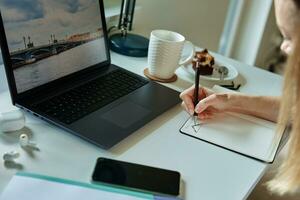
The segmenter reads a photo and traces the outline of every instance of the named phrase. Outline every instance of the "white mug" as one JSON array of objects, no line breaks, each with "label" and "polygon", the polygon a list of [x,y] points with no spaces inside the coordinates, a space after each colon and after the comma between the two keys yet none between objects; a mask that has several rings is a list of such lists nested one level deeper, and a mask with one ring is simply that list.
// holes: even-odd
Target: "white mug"
[{"label": "white mug", "polygon": [[[148,54],[148,66],[150,75],[162,79],[169,79],[173,77],[176,70],[179,66],[184,65],[190,62],[193,58],[195,53],[194,46],[191,42],[185,40],[185,37],[178,33],[170,31],[164,30],[155,30],[151,32]],[[185,43],[192,45],[192,50],[190,55],[185,59],[181,60],[182,52]]]}]

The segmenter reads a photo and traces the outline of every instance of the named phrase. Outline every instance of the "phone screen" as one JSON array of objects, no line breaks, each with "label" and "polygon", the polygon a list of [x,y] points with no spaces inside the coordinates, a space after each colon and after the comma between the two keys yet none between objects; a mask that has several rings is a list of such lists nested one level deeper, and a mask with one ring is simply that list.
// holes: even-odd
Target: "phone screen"
[{"label": "phone screen", "polygon": [[157,168],[136,164],[104,158],[98,158],[97,163],[92,176],[92,181],[100,182],[122,186],[131,188],[132,189],[144,190],[156,193],[166,194],[175,196],[179,195],[180,173],[175,171],[168,170]]}]

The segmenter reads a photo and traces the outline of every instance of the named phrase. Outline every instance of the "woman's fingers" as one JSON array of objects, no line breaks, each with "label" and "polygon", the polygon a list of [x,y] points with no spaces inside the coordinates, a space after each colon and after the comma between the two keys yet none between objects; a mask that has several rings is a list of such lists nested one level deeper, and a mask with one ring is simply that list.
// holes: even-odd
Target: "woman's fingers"
[{"label": "woman's fingers", "polygon": [[203,99],[207,97],[207,96],[206,92],[204,88],[200,88],[199,91],[199,99]]},{"label": "woman's fingers", "polygon": [[181,105],[183,108],[184,109],[190,114],[189,109],[185,103],[186,102],[182,102]]},{"label": "woman's fingers", "polygon": [[196,114],[197,113],[201,113],[207,109],[209,107],[214,105],[217,99],[216,96],[216,94],[213,94],[201,100],[197,105],[195,109]]},{"label": "woman's fingers", "polygon": [[195,110],[193,100],[193,95],[194,87],[191,87],[180,94],[180,98],[182,99],[184,104],[183,105],[186,110],[192,115],[195,111],[193,110]]},{"label": "woman's fingers", "polygon": [[[180,94],[180,98],[183,100],[184,104],[181,105],[187,110],[190,115],[194,114],[195,110],[197,112],[194,105],[194,88],[195,90],[194,86],[192,86]],[[203,87],[199,88],[199,99],[206,99],[209,95],[213,94],[213,92]],[[200,112],[197,113],[199,113],[206,109],[207,107],[203,108]],[[200,105],[202,108],[201,104]]]},{"label": "woman's fingers", "polygon": [[198,118],[201,120],[206,120],[211,119],[215,116],[214,115],[213,113],[200,113],[202,114],[198,114]]},{"label": "woman's fingers", "polygon": [[194,114],[195,111],[194,106],[192,99],[188,96],[183,96],[182,98],[184,106],[184,107],[190,115]]},{"label": "woman's fingers", "polygon": [[[214,118],[215,113],[219,112],[218,111],[217,109],[213,108],[209,108],[203,112],[199,114],[198,113],[198,118],[201,120],[208,120]],[[188,113],[188,109],[185,103],[183,101],[181,105]]]}]

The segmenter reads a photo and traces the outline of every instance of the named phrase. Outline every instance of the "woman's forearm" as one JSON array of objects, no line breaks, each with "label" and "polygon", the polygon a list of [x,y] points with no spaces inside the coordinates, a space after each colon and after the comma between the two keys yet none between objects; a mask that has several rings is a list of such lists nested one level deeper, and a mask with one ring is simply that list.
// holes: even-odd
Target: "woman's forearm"
[{"label": "woman's forearm", "polygon": [[251,115],[271,121],[276,122],[278,117],[280,105],[280,97],[262,96],[252,96],[237,94],[229,94],[228,98],[231,103],[228,109],[228,111],[241,113]]}]

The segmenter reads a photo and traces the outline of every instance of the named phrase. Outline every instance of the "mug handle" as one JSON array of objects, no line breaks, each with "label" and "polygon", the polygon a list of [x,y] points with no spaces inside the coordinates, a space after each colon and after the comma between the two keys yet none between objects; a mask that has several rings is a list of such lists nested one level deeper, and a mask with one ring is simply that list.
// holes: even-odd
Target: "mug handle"
[{"label": "mug handle", "polygon": [[180,66],[185,65],[191,62],[194,57],[195,53],[195,47],[192,42],[188,41],[185,41],[185,43],[188,43],[191,47],[192,45],[192,50],[189,56],[185,59],[180,61],[179,64]]}]

